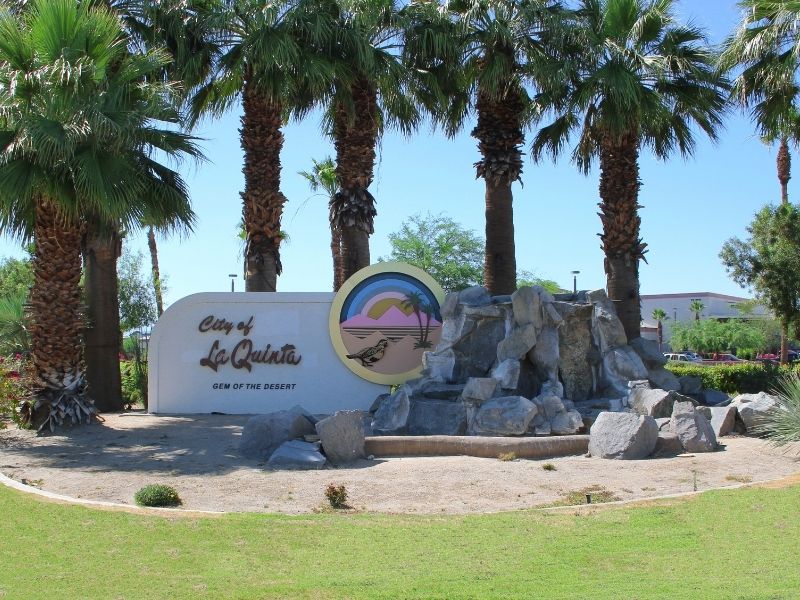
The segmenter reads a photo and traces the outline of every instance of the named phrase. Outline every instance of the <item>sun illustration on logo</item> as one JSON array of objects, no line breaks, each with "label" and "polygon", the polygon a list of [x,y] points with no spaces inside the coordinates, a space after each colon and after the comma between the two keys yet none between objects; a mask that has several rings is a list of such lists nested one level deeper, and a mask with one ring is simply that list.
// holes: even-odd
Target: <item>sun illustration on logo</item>
[{"label": "sun illustration on logo", "polygon": [[434,348],[440,339],[442,322],[440,307],[444,294],[437,282],[422,270],[404,263],[385,262],[362,269],[349,279],[335,297],[330,316],[331,338],[337,353],[347,367],[360,376],[372,382],[390,385],[402,383],[418,375],[421,370],[423,353]]}]

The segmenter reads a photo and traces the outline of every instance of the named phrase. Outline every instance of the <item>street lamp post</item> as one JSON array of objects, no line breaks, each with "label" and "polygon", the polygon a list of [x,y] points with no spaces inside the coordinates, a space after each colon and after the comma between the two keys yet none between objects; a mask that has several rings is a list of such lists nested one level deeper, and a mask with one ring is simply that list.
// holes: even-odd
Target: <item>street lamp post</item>
[{"label": "street lamp post", "polygon": [[673,318],[674,322],[677,322],[677,308],[675,307],[673,307]]},{"label": "street lamp post", "polygon": [[235,279],[237,278],[237,274],[231,274],[227,275],[231,278],[231,292],[234,292],[235,290]]},{"label": "street lamp post", "polygon": [[577,296],[577,275],[581,272],[577,270],[574,270],[570,272],[573,276],[573,294]]}]

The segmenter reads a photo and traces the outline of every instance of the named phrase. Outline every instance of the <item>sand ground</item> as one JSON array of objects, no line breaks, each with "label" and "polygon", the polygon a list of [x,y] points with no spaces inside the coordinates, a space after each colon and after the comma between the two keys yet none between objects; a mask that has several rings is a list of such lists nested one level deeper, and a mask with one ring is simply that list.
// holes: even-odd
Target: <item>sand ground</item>
[{"label": "sand ground", "polygon": [[[744,437],[722,437],[720,452],[638,461],[617,461],[579,456],[506,462],[495,459],[468,457],[420,457],[362,460],[350,467],[301,472],[265,470],[263,462],[242,458],[236,450],[246,416],[215,415],[157,416],[134,412],[104,415],[104,422],[41,436],[12,428],[0,431],[0,473],[45,490],[74,497],[132,504],[135,491],[148,483],[165,483],[177,488],[186,508],[198,510],[307,513],[324,505],[324,489],[328,483],[345,484],[350,494],[350,505],[359,510],[390,513],[455,514],[503,511],[539,506],[562,499],[567,493],[600,485],[624,500],[736,485],[741,482],[765,481],[800,473],[800,445],[787,450],[776,449],[761,440]],[[555,470],[543,470],[544,463],[555,465]]]}]

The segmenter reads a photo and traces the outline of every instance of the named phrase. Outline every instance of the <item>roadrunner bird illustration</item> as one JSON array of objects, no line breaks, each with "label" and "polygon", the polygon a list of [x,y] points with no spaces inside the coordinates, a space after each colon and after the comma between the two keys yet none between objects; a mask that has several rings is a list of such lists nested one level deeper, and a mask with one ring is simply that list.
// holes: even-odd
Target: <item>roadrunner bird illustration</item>
[{"label": "roadrunner bird illustration", "polygon": [[359,360],[363,366],[369,368],[376,362],[383,358],[389,340],[383,337],[376,345],[365,348],[353,354],[348,354],[346,358]]}]

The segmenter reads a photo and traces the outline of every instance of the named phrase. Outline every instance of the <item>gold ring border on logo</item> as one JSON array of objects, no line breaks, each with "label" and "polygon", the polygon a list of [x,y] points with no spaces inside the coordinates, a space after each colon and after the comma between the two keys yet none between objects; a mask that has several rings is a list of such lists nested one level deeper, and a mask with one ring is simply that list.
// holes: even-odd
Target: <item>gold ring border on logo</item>
[{"label": "gold ring border on logo", "polygon": [[393,374],[385,374],[377,373],[357,363],[357,361],[346,358],[348,352],[342,340],[339,319],[341,310],[349,294],[361,283],[368,278],[378,274],[391,273],[397,273],[415,278],[429,289],[440,305],[440,309],[444,302],[445,294],[438,282],[424,270],[406,263],[395,261],[388,261],[371,265],[360,270],[350,277],[339,290],[333,300],[329,317],[329,327],[330,339],[337,356],[348,369],[365,380],[382,385],[399,385],[420,375],[422,368],[421,364],[418,368],[403,373]]}]

